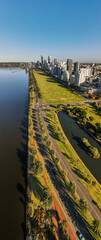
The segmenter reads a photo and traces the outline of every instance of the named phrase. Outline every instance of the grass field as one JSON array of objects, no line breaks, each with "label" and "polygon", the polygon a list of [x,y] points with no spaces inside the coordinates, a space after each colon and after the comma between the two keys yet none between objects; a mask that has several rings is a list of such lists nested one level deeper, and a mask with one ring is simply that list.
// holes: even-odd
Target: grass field
[{"label": "grass field", "polygon": [[52,104],[64,103],[77,102],[82,101],[85,99],[79,95],[71,90],[67,89],[66,88],[62,83],[60,83],[54,78],[50,76],[47,76],[44,72],[34,71],[34,75],[35,77],[41,92],[43,102],[48,104]]},{"label": "grass field", "polygon": [[[80,175],[83,177],[80,177],[80,180],[86,188],[87,190],[95,201],[97,202],[100,208],[101,208],[101,185],[98,183],[90,172],[79,157],[70,143],[68,139],[67,139],[65,144],[59,137],[57,138],[58,129],[60,129],[64,136],[66,138],[65,134],[64,134],[60,124],[57,116],[53,109],[50,109],[50,112],[48,109],[47,113],[48,119],[52,128],[53,133],[57,143],[62,153],[63,153],[70,165],[73,170],[74,170],[76,165],[77,169],[80,171]],[[92,181],[96,181],[96,185],[94,188],[92,185]],[[84,180],[88,179],[89,177],[89,183],[86,181]]]}]

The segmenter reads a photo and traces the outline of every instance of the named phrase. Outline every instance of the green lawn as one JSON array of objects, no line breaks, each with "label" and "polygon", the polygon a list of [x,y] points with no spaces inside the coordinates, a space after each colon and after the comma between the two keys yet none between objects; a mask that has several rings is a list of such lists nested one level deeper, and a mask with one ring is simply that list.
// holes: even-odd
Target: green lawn
[{"label": "green lawn", "polygon": [[79,95],[80,94],[75,93],[71,90],[66,89],[66,87],[61,83],[60,83],[54,78],[50,76],[47,76],[44,72],[34,71],[34,75],[35,77],[41,92],[42,96],[42,98],[43,102],[48,104],[66,103],[75,102],[84,101],[84,98]]}]

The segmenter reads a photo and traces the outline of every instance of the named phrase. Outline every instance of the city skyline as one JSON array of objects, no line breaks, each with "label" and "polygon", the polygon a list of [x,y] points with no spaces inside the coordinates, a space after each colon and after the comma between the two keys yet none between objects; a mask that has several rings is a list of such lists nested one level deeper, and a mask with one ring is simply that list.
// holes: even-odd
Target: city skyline
[{"label": "city skyline", "polygon": [[60,61],[70,59],[72,58],[74,61],[85,62],[95,62],[97,63],[101,62],[101,42],[100,44],[101,34],[100,26],[101,22],[101,0],[92,0],[81,2],[80,0],[76,1],[65,0],[48,1],[44,0],[34,1],[30,0],[29,2],[25,1],[18,1],[14,3],[10,0],[8,5],[7,0],[1,2],[0,13],[0,27],[1,31],[0,38],[0,62],[5,61],[35,61],[40,60],[40,55],[43,55],[46,60],[48,55],[53,57],[51,58],[56,58]]}]

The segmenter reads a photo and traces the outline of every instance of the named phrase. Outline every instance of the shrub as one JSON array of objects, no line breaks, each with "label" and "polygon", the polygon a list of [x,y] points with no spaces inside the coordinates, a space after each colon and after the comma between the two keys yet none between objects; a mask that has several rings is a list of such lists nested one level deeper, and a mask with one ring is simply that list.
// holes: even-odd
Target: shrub
[{"label": "shrub", "polygon": [[37,175],[41,175],[43,171],[42,164],[40,161],[36,160],[35,160],[31,167],[31,169],[33,173],[33,174],[37,176]]},{"label": "shrub", "polygon": [[44,141],[47,141],[48,140],[48,136],[45,136],[44,139]]},{"label": "shrub", "polygon": [[96,220],[93,220],[92,224],[94,232],[97,233],[98,233],[100,224],[99,220],[95,219]]},{"label": "shrub", "polygon": [[44,187],[43,195],[41,201],[45,207],[47,209],[51,209],[53,204],[53,199],[51,195],[50,196],[50,191],[48,187]]},{"label": "shrub", "polygon": [[91,121],[95,120],[94,119],[94,117],[90,116],[89,119]]},{"label": "shrub", "polygon": [[54,160],[57,165],[60,161],[60,160],[57,156]]},{"label": "shrub", "polygon": [[76,185],[75,182],[71,181],[70,180],[69,187],[69,191],[73,194],[75,194],[76,189]]},{"label": "shrub", "polygon": [[88,208],[88,204],[86,200],[82,199],[79,200],[79,205],[82,211],[85,212],[86,212]]},{"label": "shrub", "polygon": [[92,181],[92,186],[96,186],[96,181]]}]

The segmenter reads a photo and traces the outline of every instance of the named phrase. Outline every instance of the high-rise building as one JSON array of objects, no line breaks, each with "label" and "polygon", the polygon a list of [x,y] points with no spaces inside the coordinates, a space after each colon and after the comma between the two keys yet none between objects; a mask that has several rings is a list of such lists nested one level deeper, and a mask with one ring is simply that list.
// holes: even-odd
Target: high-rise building
[{"label": "high-rise building", "polygon": [[80,71],[76,72],[75,75],[75,85],[81,86],[79,85],[81,84],[87,80],[90,79],[91,75],[91,68],[81,68]]},{"label": "high-rise building", "polygon": [[51,56],[48,56],[48,62],[49,64],[53,61],[52,60]]},{"label": "high-rise building", "polygon": [[54,65],[58,64],[57,63],[57,59],[54,59]]},{"label": "high-rise building", "polygon": [[67,59],[67,71],[69,71],[70,76],[72,73],[72,66],[73,62],[72,59]]},{"label": "high-rise building", "polygon": [[41,54],[41,64],[45,63],[44,62],[43,56]]},{"label": "high-rise building", "polygon": [[74,73],[78,72],[80,67],[80,66],[79,62],[75,62],[74,65]]}]

